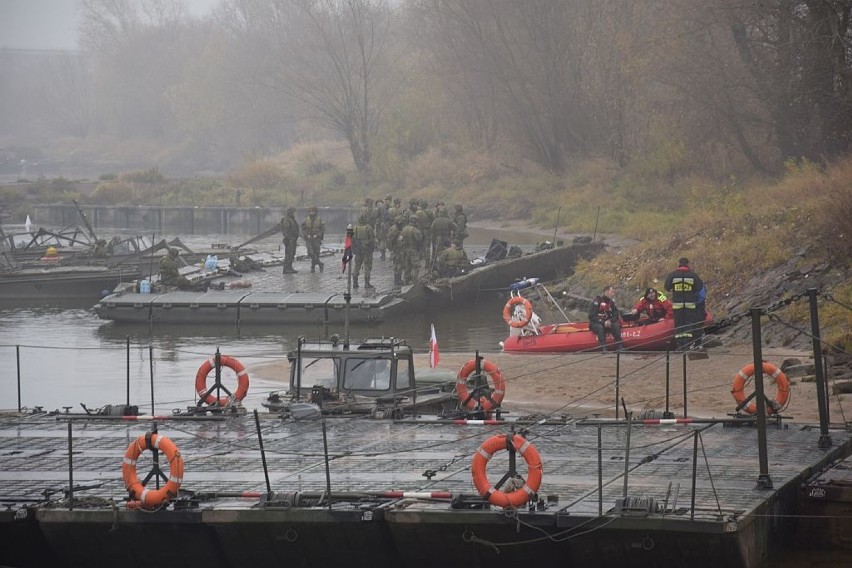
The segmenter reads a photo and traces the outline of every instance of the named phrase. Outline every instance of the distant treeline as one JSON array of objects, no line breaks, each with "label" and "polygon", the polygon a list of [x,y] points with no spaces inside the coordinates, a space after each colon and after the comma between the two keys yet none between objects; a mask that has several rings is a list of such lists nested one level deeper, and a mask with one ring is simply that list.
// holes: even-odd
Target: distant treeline
[{"label": "distant treeline", "polygon": [[47,148],[78,161],[104,164],[147,161],[170,173],[225,171],[250,159],[270,155],[300,141],[332,137],[346,139],[356,169],[376,180],[397,178],[409,160],[429,150],[461,147],[498,156],[508,168],[528,159],[557,174],[590,157],[604,157],[641,175],[675,177],[695,174],[719,179],[753,173],[778,173],[788,159],[824,162],[848,152],[852,128],[850,2],[843,0],[350,0],[225,0],[204,19],[193,18],[180,0],[81,0],[80,52],[25,52],[0,49],[0,109],[0,162],[17,162],[31,148]]}]

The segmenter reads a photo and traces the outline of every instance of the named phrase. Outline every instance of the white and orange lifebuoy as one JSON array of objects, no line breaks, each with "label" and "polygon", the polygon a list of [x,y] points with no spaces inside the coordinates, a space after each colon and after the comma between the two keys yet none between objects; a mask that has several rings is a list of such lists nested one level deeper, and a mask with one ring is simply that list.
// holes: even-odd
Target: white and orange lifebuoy
[{"label": "white and orange lifebuoy", "polygon": [[[532,320],[533,312],[531,302],[527,299],[520,296],[512,296],[505,305],[503,311],[503,317],[505,322],[510,326],[516,328],[523,328]],[[523,318],[519,320],[514,317],[516,308],[519,304],[523,307],[524,313]]]},{"label": "white and orange lifebuoy", "polygon": [[467,387],[467,381],[476,368],[476,360],[473,359],[464,364],[457,375],[456,392],[462,404],[467,408],[473,410],[478,406],[483,410],[488,412],[499,406],[505,395],[505,380],[501,372],[495,364],[486,360],[482,361],[481,369],[487,376],[490,393],[475,396],[470,393]]},{"label": "white and orange lifebuoy", "polygon": [[[199,368],[196,375],[195,384],[195,389],[198,395],[206,404],[211,405],[226,406],[232,402],[231,398],[227,396],[218,398],[211,392],[208,393],[207,382],[207,375],[215,368],[216,360],[215,356],[206,360]],[[233,396],[233,401],[238,402],[243,400],[248,392],[249,384],[249,376],[243,364],[235,358],[225,355],[220,355],[220,360],[221,366],[230,368],[236,373],[238,382],[237,389]]]},{"label": "white and orange lifebuoy", "polygon": [[506,492],[496,489],[489,481],[487,475],[487,465],[493,455],[502,450],[508,450],[507,435],[498,434],[491,437],[480,446],[473,457],[471,468],[473,483],[480,495],[485,498],[493,505],[505,508],[517,508],[522,506],[530,500],[537,492],[540,487],[542,479],[542,463],[540,454],[532,444],[521,436],[516,434],[511,436],[511,444],[515,451],[523,457],[527,467],[527,478],[522,486],[515,490]]},{"label": "white and orange lifebuoy", "polygon": [[[762,373],[774,381],[776,386],[776,396],[774,400],[767,401],[766,409],[767,415],[778,414],[786,405],[790,396],[789,382],[786,376],[779,368],[772,364],[764,361],[762,364]],[[755,368],[754,364],[748,364],[739,371],[734,377],[732,391],[733,396],[739,407],[747,398],[744,389],[746,383],[753,379]],[[753,401],[743,410],[749,414],[755,414],[757,411],[757,403]]]},{"label": "white and orange lifebuoy", "polygon": [[[131,500],[128,504],[128,508],[154,509],[177,496],[184,474],[184,463],[180,453],[175,444],[169,438],[153,432],[150,437],[145,433],[131,443],[127,448],[123,458],[122,473],[125,486],[129,493]],[[137,460],[145,449],[158,450],[164,454],[169,464],[169,476],[165,485],[158,489],[148,489],[140,480],[136,468]]]}]

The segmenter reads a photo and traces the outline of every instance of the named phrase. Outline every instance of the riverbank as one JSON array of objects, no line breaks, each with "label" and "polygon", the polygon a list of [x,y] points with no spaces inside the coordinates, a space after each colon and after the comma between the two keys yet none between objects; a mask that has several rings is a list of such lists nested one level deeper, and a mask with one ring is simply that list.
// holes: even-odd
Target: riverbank
[{"label": "riverbank", "polygon": [[[529,415],[569,416],[573,418],[615,416],[617,382],[619,398],[634,415],[660,418],[667,409],[677,417],[684,416],[684,402],[688,417],[727,418],[734,413],[736,404],[731,393],[733,378],[738,371],[753,360],[749,345],[739,344],[707,350],[708,357],[703,359],[686,359],[686,397],[684,401],[684,356],[672,353],[669,362],[669,398],[666,406],[666,353],[623,354],[618,358],[614,353],[533,355],[508,354],[500,352],[480,353],[483,357],[497,365],[506,380],[506,395],[503,405],[513,417]],[[789,401],[781,416],[790,422],[814,424],[819,422],[815,381],[806,376],[791,376]],[[808,352],[777,348],[764,348],[763,358],[780,367],[785,360],[797,359],[803,369],[814,362]],[[829,402],[830,419],[833,424],[844,424],[851,409],[849,394],[831,395]],[[249,370],[253,377],[275,380],[288,376],[286,360],[260,365]],[[473,353],[442,353],[438,369],[455,371],[473,357]],[[416,369],[428,369],[428,353],[415,356]],[[766,393],[771,399],[777,395],[774,384],[765,376]]]}]

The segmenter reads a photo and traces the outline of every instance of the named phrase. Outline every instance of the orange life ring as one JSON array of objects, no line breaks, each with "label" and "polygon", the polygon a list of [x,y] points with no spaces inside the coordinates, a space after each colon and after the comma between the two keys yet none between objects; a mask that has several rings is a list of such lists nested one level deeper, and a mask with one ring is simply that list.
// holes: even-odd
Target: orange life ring
[{"label": "orange life ring", "polygon": [[[132,500],[127,506],[131,508],[153,509],[177,496],[184,474],[184,463],[180,453],[175,444],[168,438],[153,432],[150,436],[150,447],[148,434],[144,434],[132,442],[125,451],[122,468],[123,480]],[[158,450],[164,454],[169,464],[169,476],[165,485],[158,489],[147,489],[139,479],[136,467],[137,461],[141,454],[145,449]]]},{"label": "orange life ring", "polygon": [[469,360],[461,369],[457,376],[456,388],[455,389],[460,400],[467,408],[473,410],[479,405],[481,409],[487,412],[492,410],[500,405],[505,395],[505,380],[502,374],[496,365],[486,360],[482,361],[482,371],[488,375],[488,380],[490,384],[492,392],[488,395],[481,395],[477,397],[469,394],[467,386],[467,379],[476,370],[476,360]]},{"label": "orange life ring", "polygon": [[527,465],[527,478],[523,486],[513,491],[507,492],[496,489],[488,480],[486,468],[488,462],[496,452],[507,449],[507,435],[495,435],[484,442],[474,454],[471,467],[473,482],[480,495],[485,498],[493,505],[505,508],[509,507],[518,508],[527,503],[540,487],[542,479],[542,464],[540,455],[534,446],[528,441],[516,433],[512,438],[512,445],[517,453],[522,455]]},{"label": "orange life ring", "polygon": [[[199,397],[203,399],[206,404],[211,405],[226,406],[231,403],[231,398],[227,396],[221,397],[217,399],[212,392],[208,393],[207,384],[207,376],[215,367],[215,356],[206,360],[200,367],[197,372],[195,382],[195,388]],[[249,386],[249,377],[243,364],[235,358],[225,355],[220,355],[220,361],[222,366],[230,368],[236,373],[238,384],[237,389],[233,396],[236,402],[242,401],[246,396]]]},{"label": "orange life ring", "polygon": [[[516,328],[522,328],[528,324],[532,318],[533,312],[531,302],[527,299],[520,296],[512,296],[505,305],[503,311],[503,317],[505,322],[510,326]],[[516,304],[521,304],[524,309],[524,316],[523,320],[515,320],[513,317],[515,310]]]},{"label": "orange life ring", "polygon": [[[789,382],[786,376],[779,368],[772,364],[764,361],[762,365],[763,374],[767,375],[775,382],[776,388],[776,396],[774,401],[769,401],[765,408],[768,415],[776,414],[781,411],[788,402],[790,391],[789,386]],[[753,378],[755,370],[754,364],[749,364],[744,367],[734,376],[732,392],[734,398],[738,406],[744,402],[747,398],[744,390],[745,384]],[[757,403],[753,401],[743,410],[749,414],[755,414],[757,411]]]}]

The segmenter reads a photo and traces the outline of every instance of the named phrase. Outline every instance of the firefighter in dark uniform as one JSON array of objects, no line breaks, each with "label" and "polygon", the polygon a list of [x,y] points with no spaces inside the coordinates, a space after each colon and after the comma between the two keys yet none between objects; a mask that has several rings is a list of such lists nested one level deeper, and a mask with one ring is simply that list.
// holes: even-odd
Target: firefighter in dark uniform
[{"label": "firefighter in dark uniform", "polygon": [[671,301],[674,314],[675,330],[675,342],[678,350],[684,350],[692,346],[695,330],[702,323],[698,318],[698,311],[699,293],[704,287],[704,283],[700,278],[689,266],[689,260],[683,256],[679,261],[679,266],[667,278],[665,282],[665,290],[671,293]]},{"label": "firefighter in dark uniform", "polygon": [[602,294],[597,296],[593,301],[589,310],[589,329],[597,335],[598,342],[603,352],[607,352],[606,343],[606,334],[610,334],[614,337],[616,351],[620,351],[622,347],[620,318],[620,312],[614,300],[615,290],[612,285],[608,285],[603,289]]}]

